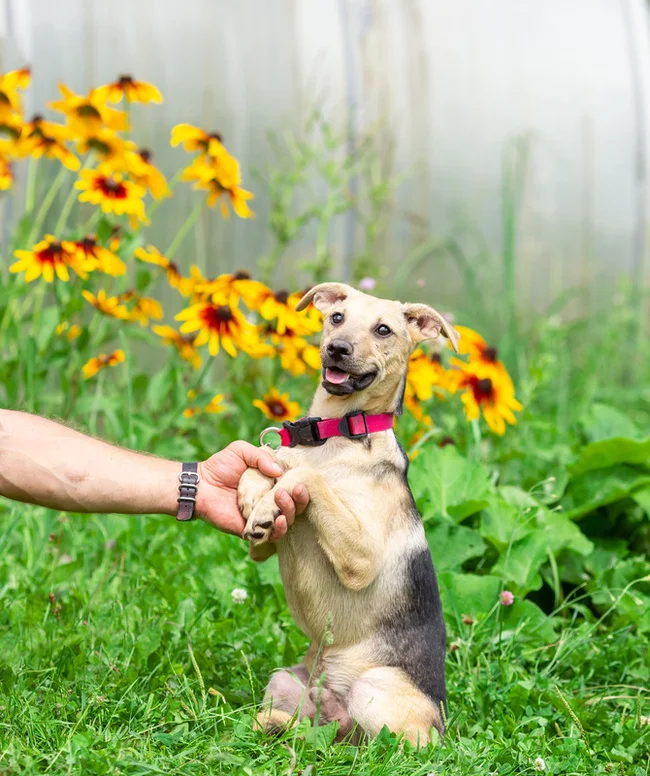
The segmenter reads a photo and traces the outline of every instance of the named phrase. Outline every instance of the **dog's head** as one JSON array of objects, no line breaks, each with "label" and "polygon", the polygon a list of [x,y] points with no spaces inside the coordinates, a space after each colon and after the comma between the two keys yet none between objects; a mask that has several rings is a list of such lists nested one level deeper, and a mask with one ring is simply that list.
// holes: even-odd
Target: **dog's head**
[{"label": "dog's head", "polygon": [[323,367],[322,387],[331,395],[343,397],[361,394],[369,401],[355,401],[357,405],[367,406],[372,398],[394,394],[398,389],[406,372],[410,355],[420,342],[444,335],[457,351],[459,335],[450,323],[434,309],[424,304],[406,304],[396,301],[380,299],[363,293],[347,285],[339,283],[323,283],[312,288],[303,297],[297,307],[299,311],[311,303],[325,316],[320,350]]}]

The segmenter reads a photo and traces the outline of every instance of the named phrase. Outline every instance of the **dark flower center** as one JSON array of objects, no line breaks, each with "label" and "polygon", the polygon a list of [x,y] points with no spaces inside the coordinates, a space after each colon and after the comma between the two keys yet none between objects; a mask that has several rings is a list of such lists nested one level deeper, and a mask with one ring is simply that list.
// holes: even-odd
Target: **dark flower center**
[{"label": "dark flower center", "polygon": [[97,243],[96,238],[92,235],[86,235],[81,242],[81,247],[86,251],[91,251],[96,247]]},{"label": "dark flower center", "polygon": [[152,157],[152,152],[148,149],[141,149],[137,152],[141,158],[145,163],[149,163]]},{"label": "dark flower center", "polygon": [[497,348],[493,347],[488,347],[484,349],[483,354],[484,359],[491,362],[496,362],[498,359],[498,353]]},{"label": "dark flower center", "polygon": [[223,138],[221,134],[216,132],[213,132],[208,135],[208,138],[218,140],[219,142],[223,142]]},{"label": "dark flower center", "polygon": [[108,197],[116,199],[124,199],[127,195],[126,187],[122,183],[117,181],[111,177],[102,177],[97,182],[97,187]]},{"label": "dark flower center", "polygon": [[271,401],[267,405],[271,414],[276,417],[281,417],[285,415],[286,409],[282,403],[278,401]]},{"label": "dark flower center", "polygon": [[442,363],[442,359],[440,354],[438,353],[433,353],[431,356],[431,362],[435,364],[440,364]]},{"label": "dark flower center", "polygon": [[275,300],[280,303],[286,305],[288,300],[289,294],[288,290],[281,290],[276,292],[274,296]]},{"label": "dark flower center", "polygon": [[472,386],[474,397],[477,403],[493,399],[493,384],[490,378],[483,378],[474,382]]},{"label": "dark flower center", "polygon": [[98,119],[102,117],[101,116],[98,110],[92,104],[88,103],[82,103],[76,110],[79,117],[84,118]]},{"label": "dark flower center", "polygon": [[110,147],[107,143],[103,141],[98,138],[91,138],[88,142],[88,147],[93,150],[103,155],[107,155],[110,151]]},{"label": "dark flower center", "polygon": [[129,85],[133,83],[133,77],[129,75],[121,75],[118,80],[118,84],[123,87]]},{"label": "dark flower center", "polygon": [[44,120],[44,117],[40,114],[35,114],[32,118],[31,123],[35,125],[39,124],[40,123]]},{"label": "dark flower center", "polygon": [[215,306],[209,305],[202,310],[200,317],[208,328],[223,333],[229,333],[236,325],[233,313],[230,307],[226,305]]},{"label": "dark flower center", "polygon": [[248,272],[244,270],[239,270],[234,274],[233,279],[236,280],[250,280],[252,275]]},{"label": "dark flower center", "polygon": [[222,305],[216,308],[216,315],[219,320],[224,321],[231,321],[233,318],[233,314],[230,306]]},{"label": "dark flower center", "polygon": [[443,447],[451,445],[455,445],[455,442],[452,437],[446,436],[439,441],[438,445],[439,447]]}]

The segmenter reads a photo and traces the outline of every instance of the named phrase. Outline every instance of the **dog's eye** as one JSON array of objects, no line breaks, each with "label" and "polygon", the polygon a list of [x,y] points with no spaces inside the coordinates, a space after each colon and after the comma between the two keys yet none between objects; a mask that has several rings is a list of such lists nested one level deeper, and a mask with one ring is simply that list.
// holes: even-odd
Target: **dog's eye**
[{"label": "dog's eye", "polygon": [[330,320],[332,324],[336,325],[340,325],[343,321],[344,317],[342,313],[338,312],[336,312],[331,315]]},{"label": "dog's eye", "polygon": [[376,334],[382,337],[386,337],[392,334],[392,330],[388,326],[384,324],[380,324],[376,327],[375,332]]}]

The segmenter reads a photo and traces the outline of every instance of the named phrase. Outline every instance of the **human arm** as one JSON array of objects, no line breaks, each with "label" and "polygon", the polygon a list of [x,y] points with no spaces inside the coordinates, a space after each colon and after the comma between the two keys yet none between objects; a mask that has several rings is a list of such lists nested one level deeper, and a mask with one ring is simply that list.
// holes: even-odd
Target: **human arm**
[{"label": "human arm", "polygon": [[[61,424],[22,412],[0,409],[0,496],[66,511],[105,513],[176,515],[177,509],[180,463],[126,450],[85,435]],[[271,477],[281,476],[282,471],[266,451],[243,442],[236,442],[199,464],[200,485],[197,494],[196,512],[205,521],[226,532],[241,535],[245,523],[237,506],[237,485],[242,473],[249,467],[254,467]],[[306,489],[295,488],[294,499],[285,491],[278,495],[278,504],[283,514],[273,538],[280,538],[296,514],[304,509],[308,500]]]}]

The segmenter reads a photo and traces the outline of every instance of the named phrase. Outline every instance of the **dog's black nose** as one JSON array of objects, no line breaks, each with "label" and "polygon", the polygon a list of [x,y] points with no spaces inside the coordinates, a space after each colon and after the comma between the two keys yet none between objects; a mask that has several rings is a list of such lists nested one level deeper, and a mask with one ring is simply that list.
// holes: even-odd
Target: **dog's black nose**
[{"label": "dog's black nose", "polygon": [[329,342],[327,346],[327,352],[333,359],[338,360],[342,359],[345,356],[351,355],[353,349],[350,343],[341,339],[336,339]]}]

